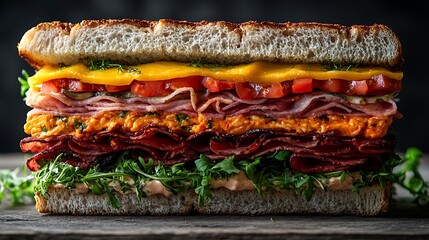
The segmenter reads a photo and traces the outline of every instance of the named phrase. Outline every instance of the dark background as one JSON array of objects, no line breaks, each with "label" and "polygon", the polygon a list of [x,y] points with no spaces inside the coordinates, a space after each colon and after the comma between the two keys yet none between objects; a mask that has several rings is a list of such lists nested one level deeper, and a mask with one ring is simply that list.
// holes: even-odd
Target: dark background
[{"label": "dark background", "polygon": [[23,128],[26,114],[28,110],[19,94],[20,86],[17,79],[22,69],[26,69],[30,74],[34,73],[31,67],[22,59],[18,55],[16,47],[22,36],[26,31],[40,22],[56,20],[77,23],[84,19],[131,18],[154,20],[165,18],[193,21],[208,20],[223,20],[235,22],[241,22],[251,20],[284,22],[288,21],[297,22],[309,22],[336,23],[345,25],[378,23],[387,25],[397,34],[402,43],[405,61],[403,67],[404,76],[403,83],[403,91],[400,95],[399,109],[405,118],[394,121],[391,132],[398,136],[397,150],[403,151],[410,146],[416,146],[429,153],[429,127],[427,126],[429,111],[428,91],[429,79],[425,79],[428,74],[429,66],[428,55],[429,51],[428,28],[428,6],[422,1],[372,1],[368,0],[352,1],[267,1],[248,0],[212,1],[195,0],[177,1],[158,0],[146,1],[100,0],[85,1],[81,0],[63,1],[12,1],[0,2],[0,71],[1,75],[0,86],[0,152],[19,152],[19,140],[24,137]]}]

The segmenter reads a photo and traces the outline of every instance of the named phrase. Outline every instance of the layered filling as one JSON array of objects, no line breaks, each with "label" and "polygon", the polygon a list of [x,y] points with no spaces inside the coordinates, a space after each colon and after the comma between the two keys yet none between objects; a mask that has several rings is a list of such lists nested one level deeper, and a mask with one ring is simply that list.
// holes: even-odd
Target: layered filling
[{"label": "layered filling", "polygon": [[[161,183],[170,193],[192,189],[205,200],[211,188],[224,187],[221,183],[231,178],[248,179],[259,192],[263,189],[293,189],[303,193],[316,186],[329,188],[329,178],[341,177],[342,182],[353,175],[352,186],[363,186],[387,176],[379,173],[391,171],[395,141],[388,129],[394,117],[400,117],[394,98],[401,89],[402,73],[377,67],[310,65],[296,65],[258,62],[235,66],[195,63],[158,62],[133,66],[126,66],[108,61],[89,61],[78,65],[43,68],[27,80],[30,88],[26,95],[26,103],[33,108],[28,114],[24,132],[32,136],[21,140],[21,150],[34,153],[27,163],[30,170],[37,171],[40,176],[62,172],[70,166],[78,172],[69,171],[49,181],[40,192],[46,192],[46,188],[57,183],[72,188],[83,184],[94,193],[126,192],[128,188],[142,196],[142,191],[148,193],[148,185]],[[206,170],[200,170],[203,161],[212,174],[209,179]],[[84,177],[95,171],[102,174],[97,178]],[[103,178],[110,183],[103,187],[97,185]],[[127,188],[117,191],[116,181]],[[283,182],[288,178],[294,178],[296,182]],[[160,169],[165,172],[165,176],[158,176]],[[185,175],[180,177],[176,176],[177,170]],[[124,172],[124,163],[131,168]],[[369,175],[376,177],[355,177]],[[124,177],[134,184],[128,184]]]}]

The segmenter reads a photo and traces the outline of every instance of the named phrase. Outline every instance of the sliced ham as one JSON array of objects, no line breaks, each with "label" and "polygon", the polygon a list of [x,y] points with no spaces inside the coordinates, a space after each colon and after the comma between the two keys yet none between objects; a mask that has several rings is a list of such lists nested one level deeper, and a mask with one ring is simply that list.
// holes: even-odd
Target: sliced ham
[{"label": "sliced ham", "polygon": [[395,102],[391,100],[383,102],[364,104],[363,105],[351,103],[337,96],[322,92],[316,92],[298,95],[289,95],[279,99],[265,99],[243,100],[237,97],[235,93],[226,91],[221,93],[211,94],[197,95],[192,88],[180,88],[169,95],[164,97],[150,98],[139,97],[121,98],[109,96],[97,96],[82,100],[77,100],[71,99],[64,95],[59,93],[47,93],[35,92],[30,90],[27,94],[27,105],[36,109],[29,112],[28,115],[44,113],[64,116],[79,115],[90,115],[106,111],[162,112],[173,113],[185,113],[189,115],[194,115],[198,113],[203,113],[215,118],[220,118],[242,114],[253,115],[263,115],[277,118],[284,117],[298,117],[319,116],[329,114],[333,114],[343,116],[395,116],[397,113],[397,107]]}]

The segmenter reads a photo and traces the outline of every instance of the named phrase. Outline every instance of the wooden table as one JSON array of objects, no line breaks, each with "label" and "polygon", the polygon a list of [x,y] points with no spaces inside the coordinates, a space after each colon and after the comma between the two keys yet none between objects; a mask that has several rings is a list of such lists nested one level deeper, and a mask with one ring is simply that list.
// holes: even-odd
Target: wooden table
[{"label": "wooden table", "polygon": [[[429,239],[429,205],[420,206],[410,203],[410,197],[403,191],[399,191],[392,204],[390,212],[386,215],[374,217],[340,216],[205,216],[198,215],[184,216],[71,216],[46,215],[38,214],[32,205],[13,208],[4,205],[0,206],[0,239],[103,239],[127,239],[141,237],[152,239],[292,239],[312,239],[316,238],[329,239],[402,239],[406,238],[421,239]],[[0,168],[11,168],[24,163],[22,155],[18,154],[0,155]],[[429,157],[423,160],[422,171],[425,179],[429,179]]]}]

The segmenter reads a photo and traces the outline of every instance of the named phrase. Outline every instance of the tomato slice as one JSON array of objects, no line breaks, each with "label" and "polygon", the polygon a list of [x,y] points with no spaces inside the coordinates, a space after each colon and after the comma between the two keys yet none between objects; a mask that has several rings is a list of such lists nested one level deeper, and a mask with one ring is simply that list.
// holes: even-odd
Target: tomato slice
[{"label": "tomato slice", "polygon": [[107,92],[115,92],[126,91],[130,89],[130,86],[129,85],[123,86],[107,85],[105,85],[105,88]]},{"label": "tomato slice", "polygon": [[67,90],[71,92],[87,92],[102,91],[106,91],[106,90],[104,86],[105,85],[84,83],[76,79],[67,79],[65,78],[61,79],[56,79],[44,82],[42,85],[41,91],[44,92],[61,92],[61,88]]},{"label": "tomato slice", "polygon": [[225,90],[231,90],[235,88],[235,84],[234,82],[219,80],[217,80],[211,77],[204,77],[202,80],[202,85],[206,88],[207,88],[209,92],[219,92]]},{"label": "tomato slice", "polygon": [[42,83],[41,92],[52,92],[57,93],[61,92],[61,88],[62,89],[64,84],[60,83],[56,80],[50,80]]},{"label": "tomato slice", "polygon": [[329,92],[339,93],[343,93],[347,90],[348,82],[338,79],[331,79],[327,80],[314,80],[313,82],[314,86],[312,87],[317,88],[318,88],[324,91]]},{"label": "tomato slice", "polygon": [[368,80],[366,80],[368,87],[368,93],[385,93],[400,92],[402,89],[402,81],[395,80],[391,79],[381,74],[376,76],[375,76]]},{"label": "tomato slice", "polygon": [[84,83],[76,79],[67,79],[68,81],[68,86],[64,87],[67,90],[73,92],[89,92],[102,91],[106,91],[104,86],[105,85]]},{"label": "tomato slice", "polygon": [[171,93],[171,89],[170,91],[167,86],[165,81],[148,81],[142,82],[144,81],[138,81],[134,80],[131,84],[131,92],[146,97],[151,97],[167,95],[167,94]]},{"label": "tomato slice", "polygon": [[286,81],[288,82],[280,83],[274,83],[269,85],[264,92],[264,95],[260,97],[271,98],[280,98],[291,92],[291,86],[290,81]]},{"label": "tomato slice", "polygon": [[202,83],[202,81],[203,77],[199,76],[189,76],[191,77],[179,78],[168,80],[166,82],[166,87],[174,91],[175,90],[184,87],[191,87],[196,91],[201,91],[205,89]]},{"label": "tomato slice", "polygon": [[250,100],[256,98],[258,94],[257,93],[253,85],[252,87],[249,82],[237,82],[235,85],[236,91],[239,98],[246,100]]},{"label": "tomato slice", "polygon": [[313,88],[313,79],[311,78],[298,78],[293,80],[292,91],[292,93],[299,93],[312,92]]},{"label": "tomato slice", "polygon": [[360,80],[356,81],[351,81],[348,86],[348,90],[346,92],[347,94],[352,95],[366,95],[368,91],[368,86],[366,82],[366,80]]}]

